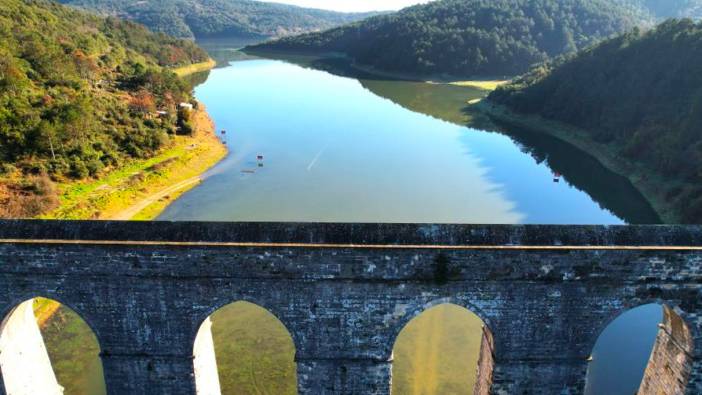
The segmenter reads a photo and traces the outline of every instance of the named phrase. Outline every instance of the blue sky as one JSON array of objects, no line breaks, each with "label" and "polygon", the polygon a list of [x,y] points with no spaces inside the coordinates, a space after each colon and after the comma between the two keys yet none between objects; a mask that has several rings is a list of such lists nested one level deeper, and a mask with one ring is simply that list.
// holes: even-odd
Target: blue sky
[{"label": "blue sky", "polygon": [[397,10],[412,5],[420,3],[425,3],[431,0],[264,0],[296,5],[306,7],[326,9],[348,12],[354,12],[388,10]]}]

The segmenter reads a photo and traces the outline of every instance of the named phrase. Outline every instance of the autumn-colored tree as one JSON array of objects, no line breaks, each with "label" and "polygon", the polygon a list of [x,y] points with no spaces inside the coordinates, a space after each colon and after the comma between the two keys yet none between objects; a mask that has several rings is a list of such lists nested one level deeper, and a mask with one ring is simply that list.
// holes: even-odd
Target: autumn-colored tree
[{"label": "autumn-colored tree", "polygon": [[[144,115],[159,108],[175,109],[175,103],[190,100],[191,87],[163,65],[175,66],[158,58],[163,48],[184,48],[185,57],[178,61],[183,65],[207,59],[206,53],[191,42],[149,32],[145,27],[113,18],[105,18],[47,1],[1,0],[0,14],[0,216],[34,216],[53,206],[56,191],[46,187],[50,179],[61,180],[70,177],[79,179],[98,175],[107,167],[114,168],[130,158],[149,158],[169,141],[168,133],[175,129],[175,115],[155,122]],[[42,173],[42,178],[31,185],[11,185],[13,178],[28,180]]]},{"label": "autumn-colored tree", "polygon": [[140,90],[130,99],[129,106],[132,111],[136,113],[145,114],[150,112],[154,112],[156,108],[154,96],[149,92],[145,90]]},{"label": "autumn-colored tree", "polygon": [[76,67],[80,76],[84,79],[88,80],[93,81],[99,72],[99,68],[95,61],[84,52],[80,50],[75,50],[73,54]]},{"label": "autumn-colored tree", "polygon": [[25,88],[30,83],[26,75],[12,59],[4,56],[0,53],[0,90],[6,90],[12,92],[20,91]]}]

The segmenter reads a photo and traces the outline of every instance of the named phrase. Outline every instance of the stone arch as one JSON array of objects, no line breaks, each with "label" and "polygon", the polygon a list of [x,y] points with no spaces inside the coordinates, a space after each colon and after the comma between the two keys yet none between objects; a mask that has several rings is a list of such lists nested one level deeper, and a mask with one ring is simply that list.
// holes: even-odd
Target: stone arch
[{"label": "stone arch", "polygon": [[[33,296],[21,301],[14,300],[14,306],[4,309],[0,329],[0,375],[2,375],[0,393],[16,394],[20,395],[37,393],[50,394],[61,394],[65,389],[68,393],[85,392],[99,394],[105,391],[104,376],[100,359],[101,346],[98,333],[87,317],[71,306],[53,297]],[[54,319],[57,315],[65,327],[44,326],[38,321]],[[78,369],[62,369],[68,359],[82,366]],[[77,345],[68,343],[74,337],[83,340]],[[48,348],[45,339],[46,334],[51,335]],[[44,316],[36,317],[36,308]],[[73,370],[81,371],[80,377]],[[65,331],[70,326],[70,332]]]},{"label": "stone arch", "polygon": [[[469,382],[474,394],[489,394],[492,383],[494,364],[494,341],[491,329],[484,319],[470,309],[456,303],[451,303],[451,298],[443,298],[424,304],[422,308],[407,315],[412,317],[404,320],[405,324],[394,338],[393,353],[392,392],[411,392],[409,387],[417,383],[406,383],[406,376],[414,376],[423,369],[429,374],[419,381],[429,385],[434,384],[434,388],[425,388],[420,392],[446,392],[455,393],[464,390]],[[436,343],[427,348],[434,358],[419,355],[421,349],[420,344],[426,339],[433,339]],[[433,360],[432,364],[437,366],[418,366],[422,360]],[[446,338],[445,333],[460,334],[457,338]],[[446,372],[445,376],[437,380],[435,372]],[[447,362],[452,365],[462,367],[456,368],[444,366]],[[410,362],[411,355],[415,355],[415,359]]]},{"label": "stone arch", "polygon": [[[395,311],[389,313],[389,319],[394,321],[390,335],[390,338],[394,341],[407,324],[422,314],[426,311],[438,306],[446,304],[455,305],[463,308],[476,315],[485,325],[491,332],[493,328],[493,323],[491,317],[482,309],[470,301],[466,301],[456,297],[446,297],[442,298],[432,299],[428,301],[415,301],[405,304],[395,306]],[[388,355],[393,347],[390,343]]]},{"label": "stone arch", "polygon": [[635,300],[625,299],[610,302],[603,315],[597,319],[593,326],[595,329],[587,340],[586,347],[589,352],[593,350],[597,342],[602,335],[611,325],[625,314],[640,307],[652,304],[658,304],[662,306],[663,302],[657,299],[633,299]]},{"label": "stone arch", "polygon": [[[644,317],[647,324],[641,336],[645,336],[646,348],[637,347],[640,354],[638,364],[630,360],[632,366],[640,365],[644,366],[642,371],[631,372],[642,375],[641,379],[635,382],[630,378],[629,389],[635,390],[638,395],[669,395],[684,393],[691,373],[694,353],[694,340],[690,327],[685,318],[685,312],[659,299],[644,299],[624,303],[605,319],[602,329],[591,343],[591,350],[595,350],[600,339],[615,325],[623,319],[627,319],[627,314],[633,314],[642,309],[654,309],[654,305],[660,310],[660,320],[654,327],[650,318]],[[587,382],[586,387],[586,394],[605,390],[601,387],[589,387],[593,383]],[[632,326],[637,326],[637,317],[628,317]],[[588,382],[591,378],[592,357],[591,364],[588,370]],[[621,377],[627,376],[619,369],[617,375]]]},{"label": "stone arch", "polygon": [[[25,290],[21,292],[14,292],[9,302],[0,312],[0,321],[9,316],[20,304],[32,299],[41,298],[47,299],[58,303],[74,312],[87,326],[95,336],[101,351],[103,349],[101,341],[101,327],[97,324],[101,320],[95,319],[94,312],[79,303],[73,303],[76,302],[71,296],[53,289],[52,291],[45,291],[33,292]],[[34,287],[29,287],[30,290]]]},{"label": "stone arch", "polygon": [[250,295],[236,295],[236,297],[219,300],[213,304],[208,304],[203,309],[199,309],[195,314],[192,321],[192,326],[190,329],[190,338],[194,340],[197,334],[205,320],[221,309],[236,303],[245,302],[256,306],[270,313],[286,330],[292,338],[295,348],[298,349],[301,340],[298,332],[294,330],[296,322],[288,318],[289,309],[287,305],[282,306],[264,298],[255,297]]},{"label": "stone arch", "polygon": [[[271,310],[246,298],[208,309],[211,313],[200,322],[193,343],[193,364],[197,393],[210,395],[215,394],[259,391],[259,387],[266,385],[268,389],[267,393],[282,393],[281,388],[285,388],[287,393],[297,389],[295,359],[296,345],[292,333],[280,318]],[[241,369],[249,360],[255,363],[269,360],[274,357],[276,362],[272,364],[262,363],[256,366],[245,366],[252,371],[249,379],[243,381],[237,379],[230,374],[232,369]],[[255,369],[269,370],[275,368],[276,376],[270,371],[264,372],[269,377],[256,380],[254,376],[262,372]],[[253,387],[252,391],[241,391],[238,386]],[[266,358],[261,358],[255,353],[263,353]],[[277,374],[280,370],[284,373],[281,378]]]}]

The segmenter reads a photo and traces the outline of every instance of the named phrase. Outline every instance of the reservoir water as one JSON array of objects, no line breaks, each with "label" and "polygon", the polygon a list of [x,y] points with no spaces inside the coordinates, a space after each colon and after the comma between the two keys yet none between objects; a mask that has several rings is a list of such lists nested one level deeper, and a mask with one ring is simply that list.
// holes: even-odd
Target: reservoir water
[{"label": "reservoir water", "polygon": [[[229,156],[207,174],[204,182],[169,206],[159,219],[166,220],[389,222],[471,223],[615,224],[628,223],[625,211],[598,201],[581,187],[570,182],[571,174],[550,168],[548,158],[529,154],[529,148],[508,135],[474,129],[411,110],[368,89],[362,81],[277,60],[254,59],[233,62],[227,67],[212,70],[206,82],[195,88],[196,97],[206,105],[218,128],[226,131],[224,138],[230,150]],[[639,194],[630,187],[629,204],[646,206]],[[469,97],[482,94],[474,89],[460,88]],[[582,154],[569,160],[585,162],[590,158]],[[387,86],[413,83],[388,81]],[[628,187],[626,180],[616,180]]]}]

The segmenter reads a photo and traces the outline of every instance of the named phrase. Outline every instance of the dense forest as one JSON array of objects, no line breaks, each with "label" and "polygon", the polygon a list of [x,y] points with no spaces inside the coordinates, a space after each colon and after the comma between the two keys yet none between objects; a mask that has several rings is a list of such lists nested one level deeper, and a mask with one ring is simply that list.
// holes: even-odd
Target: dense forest
[{"label": "dense forest", "polygon": [[649,15],[637,6],[612,0],[440,0],[428,4],[411,7],[394,14],[378,16],[356,23],[324,32],[285,38],[253,47],[254,50],[276,50],[318,52],[344,52],[359,63],[390,71],[461,76],[483,76],[514,75],[527,71],[531,65],[563,53],[573,52],[611,35],[622,32],[642,23],[650,23]]},{"label": "dense forest", "polygon": [[342,13],[324,10],[310,9],[275,3],[268,3],[252,0],[152,0],[148,1],[134,0],[58,0],[63,3],[88,9],[142,23],[154,31],[161,32],[180,38],[237,36],[252,37],[277,37],[326,29],[359,20],[372,15],[363,13]]},{"label": "dense forest", "polygon": [[[35,215],[55,203],[52,180],[68,178],[79,179],[99,174],[106,168],[114,168],[130,158],[148,157],[165,144],[176,130],[176,103],[190,99],[191,88],[167,68],[208,60],[207,54],[191,42],[152,33],[143,26],[113,18],[101,18],[45,0],[4,0],[0,12],[0,210],[18,210],[16,214]],[[165,116],[153,116],[158,109],[169,113]]]},{"label": "dense forest", "polygon": [[543,117],[576,126],[587,131],[592,139],[618,149],[618,155],[641,164],[655,173],[662,173],[665,179],[679,180],[682,184],[670,190],[666,198],[674,204],[681,217],[681,221],[698,223],[702,221],[702,75],[699,68],[702,63],[702,23],[696,24],[688,19],[666,21],[653,30],[644,33],[637,29],[631,32],[609,40],[578,54],[540,66],[490,95],[489,101],[504,104],[518,113],[538,114]]}]

